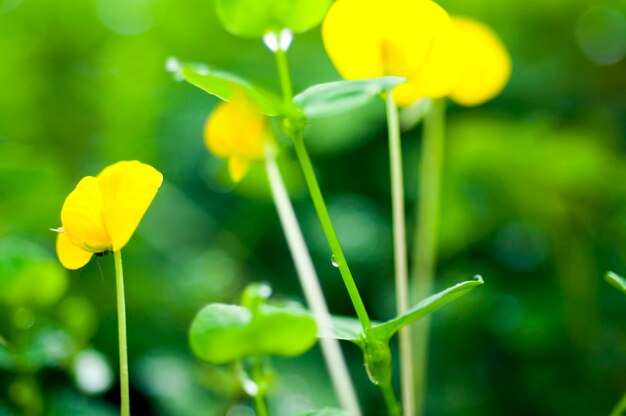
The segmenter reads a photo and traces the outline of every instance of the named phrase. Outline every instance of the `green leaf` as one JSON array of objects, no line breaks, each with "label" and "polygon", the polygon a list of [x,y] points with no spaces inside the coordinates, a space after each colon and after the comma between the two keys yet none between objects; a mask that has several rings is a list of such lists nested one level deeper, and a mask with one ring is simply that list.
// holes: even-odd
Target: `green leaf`
[{"label": "green leaf", "polygon": [[237,360],[247,356],[274,355],[289,357],[301,354],[310,348],[315,344],[317,328],[315,322],[305,310],[292,307],[280,307],[264,304],[259,306],[254,313],[243,306],[213,303],[206,306],[197,314],[191,326],[190,333],[190,342],[192,350],[200,359],[213,364],[223,364]]},{"label": "green leaf", "polygon": [[456,299],[467,294],[476,287],[484,283],[482,277],[477,275],[473,280],[463,282],[428,297],[417,304],[401,315],[380,325],[372,327],[368,335],[373,335],[379,339],[388,339],[403,327],[412,323],[420,319]]},{"label": "green leaf", "polygon": [[392,88],[404,82],[406,78],[393,76],[386,77],[348,81],[339,81],[315,85],[311,87],[294,97],[294,103],[300,106],[307,117],[310,118],[329,116],[354,109],[368,103],[371,99]]},{"label": "green leaf", "polygon": [[318,328],[318,336],[322,338],[332,338],[340,340],[350,341],[359,344],[360,342],[362,331],[362,327],[360,322],[357,318],[342,316],[331,316],[331,328]]},{"label": "green leaf", "polygon": [[256,38],[264,36],[268,32],[279,32],[283,29],[289,29],[295,33],[300,33],[308,30],[320,24],[333,0],[217,0],[216,3],[218,15],[228,31],[239,36]]},{"label": "green leaf", "polygon": [[348,416],[348,413],[343,410],[334,408],[323,408],[325,409],[320,409],[305,411],[297,414],[296,416]]},{"label": "green leaf", "polygon": [[619,290],[623,293],[626,294],[626,279],[620,276],[613,272],[608,272],[606,273],[605,278],[606,281]]},{"label": "green leaf", "polygon": [[242,96],[250,100],[257,106],[260,113],[270,116],[274,116],[284,112],[284,105],[281,99],[276,95],[252,84],[236,75],[226,72],[213,69],[206,65],[193,63],[181,63],[174,57],[170,57],[166,63],[166,67],[169,72],[173,73],[176,78],[180,80],[184,80],[209,93],[225,101],[231,101]]}]

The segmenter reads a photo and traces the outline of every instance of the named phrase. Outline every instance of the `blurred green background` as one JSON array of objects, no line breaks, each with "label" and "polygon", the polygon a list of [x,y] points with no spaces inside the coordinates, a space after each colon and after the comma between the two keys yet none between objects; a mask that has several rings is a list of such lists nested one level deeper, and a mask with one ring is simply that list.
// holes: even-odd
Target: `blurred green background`
[{"label": "blurred green background", "polygon": [[[260,166],[236,188],[228,180],[225,162],[208,154],[202,143],[202,124],[218,100],[191,86],[174,81],[163,67],[168,56],[203,62],[238,73],[262,85],[279,90],[272,56],[259,41],[242,40],[223,31],[210,0],[0,0],[0,414],[113,415],[118,411],[117,337],[112,257],[96,258],[78,272],[64,272],[55,260],[53,227],[59,226],[61,203],[82,176],[93,175],[116,160],[139,159],[163,171],[165,183],[125,252],[132,404],[136,415],[252,415],[254,411],[237,386],[230,369],[199,364],[188,351],[187,330],[195,313],[209,301],[233,302],[248,281],[267,281],[279,298],[303,298]],[[478,17],[494,27],[511,51],[515,70],[503,95],[480,108],[466,109],[450,105],[437,290],[480,272],[487,284],[433,315],[427,415],[606,415],[626,388],[626,298],[601,280],[606,269],[626,273],[626,6],[625,0],[573,0],[527,1],[442,0],[449,13]],[[390,197],[384,104],[380,103],[309,126],[307,140],[333,218],[367,306],[374,318],[388,319],[394,312]],[[272,361],[278,372],[269,405],[278,416],[336,404],[318,347],[298,359]],[[333,313],[353,314],[291,152],[285,151],[281,163]],[[296,90],[339,78],[324,51],[318,28],[295,38],[289,53]],[[409,230],[413,228],[420,138],[419,127],[403,134]],[[344,346],[362,403],[370,415],[383,414],[381,397],[366,378],[357,347]]]}]

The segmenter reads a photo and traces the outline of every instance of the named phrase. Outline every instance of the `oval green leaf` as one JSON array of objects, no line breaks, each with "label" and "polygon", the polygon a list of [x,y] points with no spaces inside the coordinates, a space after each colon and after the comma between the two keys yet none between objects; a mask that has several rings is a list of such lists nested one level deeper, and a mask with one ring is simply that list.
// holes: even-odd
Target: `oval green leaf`
[{"label": "oval green leaf", "polygon": [[259,38],[269,32],[279,32],[283,29],[289,29],[295,33],[301,33],[321,24],[333,0],[217,0],[216,3],[218,15],[227,30],[232,33],[244,37]]},{"label": "oval green leaf", "polygon": [[294,103],[300,106],[307,118],[314,118],[334,115],[338,113],[345,112],[367,104],[371,99],[387,91],[404,82],[406,79],[402,77],[390,76],[385,77],[360,80],[341,81],[319,84],[311,87],[294,97]]},{"label": "oval green leaf", "polygon": [[314,320],[305,311],[291,307],[279,307],[271,305],[262,305],[253,313],[248,309],[239,305],[216,304],[208,304],[196,316],[191,326],[190,333],[190,342],[192,350],[200,359],[213,364],[225,364],[247,356],[272,355],[288,357],[300,355],[310,348],[315,344],[317,328]]},{"label": "oval green leaf", "polygon": [[211,68],[207,65],[194,63],[181,63],[174,57],[169,57],[166,63],[166,69],[173,74],[177,80],[184,80],[218,98],[225,101],[231,101],[238,98],[245,97],[254,103],[257,107],[260,113],[270,116],[275,116],[283,112],[283,102],[278,96],[243,79],[231,73],[217,70]]}]

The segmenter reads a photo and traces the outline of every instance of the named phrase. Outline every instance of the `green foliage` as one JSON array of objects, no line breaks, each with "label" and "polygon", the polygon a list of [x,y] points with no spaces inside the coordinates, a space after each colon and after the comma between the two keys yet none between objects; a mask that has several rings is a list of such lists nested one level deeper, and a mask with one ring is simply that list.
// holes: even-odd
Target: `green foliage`
[{"label": "green foliage", "polygon": [[[429,413],[499,415],[515,410],[520,414],[607,414],[626,384],[621,329],[624,304],[618,296],[604,298],[597,270],[619,270],[626,262],[626,158],[624,152],[624,62],[603,67],[588,61],[577,46],[575,32],[585,11],[600,5],[592,0],[511,2],[499,8],[484,0],[449,0],[444,4],[456,13],[479,18],[494,27],[511,50],[516,72],[502,97],[481,107],[469,109],[450,106],[441,224],[439,284],[476,268],[489,277],[489,285],[464,300],[464,308],[444,308],[434,315],[433,339],[444,339],[430,357]],[[205,61],[268,88],[276,84],[274,62],[259,41],[251,42],[224,35],[212,0],[132,2],[143,6],[151,28],[140,35],[122,36],[102,16],[102,9],[124,22],[136,15],[104,1],[4,1],[0,7],[0,46],[4,59],[0,69],[0,235],[31,235],[52,254],[55,236],[47,228],[59,226],[59,209],[76,179],[122,158],[135,157],[162,167],[167,174],[167,188],[144,220],[127,256],[129,329],[134,369],[152,358],[150,371],[136,373],[131,383],[147,404],[165,414],[225,414],[238,393],[206,387],[223,381],[211,376],[199,384],[197,374],[214,366],[193,366],[180,325],[206,303],[232,299],[250,275],[271,276],[272,286],[282,293],[297,296],[291,266],[268,194],[251,196],[212,182],[202,173],[216,170],[222,162],[206,156],[200,132],[214,98],[172,83],[161,64],[169,54]],[[307,138],[325,196],[332,207],[355,197],[368,203],[362,212],[370,217],[369,243],[346,248],[355,275],[375,316],[392,316],[390,231],[387,145],[383,106],[375,100],[369,105],[333,118],[316,119]],[[72,294],[85,298],[102,316],[96,344],[113,363],[118,358],[110,258],[103,258],[72,274]],[[344,288],[329,264],[327,247],[302,188],[294,185],[292,194],[330,304],[336,310],[347,311]],[[297,37],[288,55],[296,91],[338,77],[322,47],[318,29]],[[71,379],[55,372],[37,380],[51,403],[66,403],[50,409],[51,414],[96,414],[104,399],[82,395],[70,387]],[[306,393],[320,408],[334,403],[321,362],[315,353],[297,359],[308,367]],[[408,199],[415,198],[419,129],[403,134]],[[354,226],[354,216],[338,216],[330,209],[342,241],[368,233]],[[381,413],[382,404],[365,384],[359,389],[371,413]],[[9,308],[1,308],[0,333],[12,345]],[[49,308],[37,313],[38,322],[59,318],[60,310]],[[0,413],[21,414],[8,406],[7,390],[1,389]],[[284,369],[284,381],[296,377],[291,359]],[[187,366],[172,370],[162,352]],[[602,6],[625,13],[623,2],[606,2]],[[282,391],[273,390],[275,403],[293,398]],[[285,172],[286,179],[300,180],[299,168]],[[215,252],[201,269],[197,264],[208,252]],[[12,375],[1,373],[1,387],[6,387]],[[281,153],[287,165],[294,159],[290,151]],[[356,376],[362,369],[358,363],[350,368]],[[512,226],[532,233],[509,232]],[[258,183],[265,181],[260,167]],[[409,199],[407,216],[413,218]]]},{"label": "green foliage", "polygon": [[389,339],[402,328],[426,316],[449,303],[467,294],[478,286],[485,284],[481,276],[476,276],[474,280],[462,282],[456,285],[428,297],[409,309],[404,313],[382,324],[372,327],[370,334],[379,339]]},{"label": "green foliage", "polygon": [[212,69],[208,66],[203,64],[185,63],[180,63],[175,57],[170,57],[166,64],[167,69],[174,74],[174,76],[191,84],[225,101],[231,101],[235,99],[244,97],[251,100],[258,108],[259,112],[266,115],[274,116],[285,112],[284,106],[281,100],[277,95],[252,84],[245,80],[231,73]]},{"label": "green foliage", "polygon": [[315,85],[307,89],[294,97],[294,102],[301,107],[304,113],[308,118],[312,118],[333,116],[339,113],[345,112],[367,104],[371,99],[383,93],[404,82],[406,78],[393,76],[387,76],[385,77],[361,80],[347,81],[339,81]]},{"label": "green foliage", "polygon": [[317,327],[314,320],[303,310],[292,306],[282,307],[267,304],[263,304],[252,310],[242,306],[214,303],[206,306],[197,314],[192,323],[190,331],[190,342],[192,350],[201,359],[212,364],[224,364],[250,356],[274,355],[288,357],[300,355],[315,344]]},{"label": "green foliage", "polygon": [[234,34],[246,37],[261,37],[268,32],[278,32],[284,29],[289,29],[295,33],[300,33],[306,31],[319,24],[322,20],[333,0],[216,0],[218,15],[227,29]]},{"label": "green foliage", "polygon": [[214,69],[205,64],[191,63],[181,63],[175,57],[170,57],[166,63],[166,67],[177,78],[188,82],[224,101],[230,101],[243,97],[252,101],[257,107],[260,113],[270,116],[284,115],[291,118],[298,123],[302,113],[309,119],[335,116],[339,113],[350,111],[365,105],[371,100],[405,81],[402,77],[390,76],[363,80],[349,81],[339,81],[319,84],[308,88],[293,98],[294,105],[287,105],[276,94],[254,84],[234,74]]},{"label": "green foliage", "polygon": [[0,302],[12,306],[21,306],[44,307],[57,302],[66,290],[68,279],[66,270],[42,248],[27,240],[19,238],[5,238],[0,241]]},{"label": "green foliage", "polygon": [[614,287],[623,293],[626,294],[626,279],[612,272],[607,272],[604,279]]},{"label": "green foliage", "polygon": [[[428,297],[412,307],[403,314],[383,323],[372,322],[372,326],[367,332],[367,336],[380,341],[388,342],[390,338],[402,328],[415,322],[451,302],[467,294],[478,286],[485,284],[481,276],[476,276],[473,280],[462,282]],[[363,331],[360,322],[355,318],[339,316],[332,316],[332,328],[320,328],[319,333],[320,337],[330,337],[342,340],[353,342],[363,347]]]}]

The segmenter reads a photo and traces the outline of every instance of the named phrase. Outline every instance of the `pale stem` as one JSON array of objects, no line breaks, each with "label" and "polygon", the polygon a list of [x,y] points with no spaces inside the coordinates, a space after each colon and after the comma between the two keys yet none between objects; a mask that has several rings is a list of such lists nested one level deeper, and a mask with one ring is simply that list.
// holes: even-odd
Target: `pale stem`
[{"label": "pale stem", "polygon": [[[330,314],[316,273],[293,208],[279,170],[277,166],[272,148],[269,145],[266,149],[266,168],[273,199],[278,213],[306,300],[320,328],[331,328],[332,326]],[[338,341],[331,338],[321,338],[320,343],[335,391],[344,409],[351,415],[361,415],[356,394],[343,356]]]},{"label": "pale stem", "polygon": [[114,258],[116,277],[118,324],[119,357],[120,369],[121,401],[121,416],[130,416],[129,376],[127,350],[126,323],[125,302],[123,272],[121,251],[119,250],[114,252]]},{"label": "pale stem", "polygon": [[[404,197],[403,169],[398,111],[391,90],[386,98],[389,144],[389,149],[391,181],[394,254],[396,297],[397,316],[401,315],[408,310],[409,306],[408,275]],[[403,416],[414,416],[415,407],[412,351],[410,326],[406,325],[399,332],[399,349],[400,369]]]},{"label": "pale stem", "polygon": [[[432,291],[436,261],[436,253],[438,238],[440,195],[442,168],[444,151],[445,117],[445,107],[446,103],[444,99],[432,100],[431,107],[424,120],[424,132],[422,140],[421,163],[419,180],[416,230],[415,230],[412,280],[413,294],[412,302],[416,302],[428,296]],[[430,327],[430,318],[426,317],[415,324],[413,328],[414,357],[415,361],[415,383],[416,415],[420,416],[424,414],[425,394],[427,381],[428,347]]]}]

